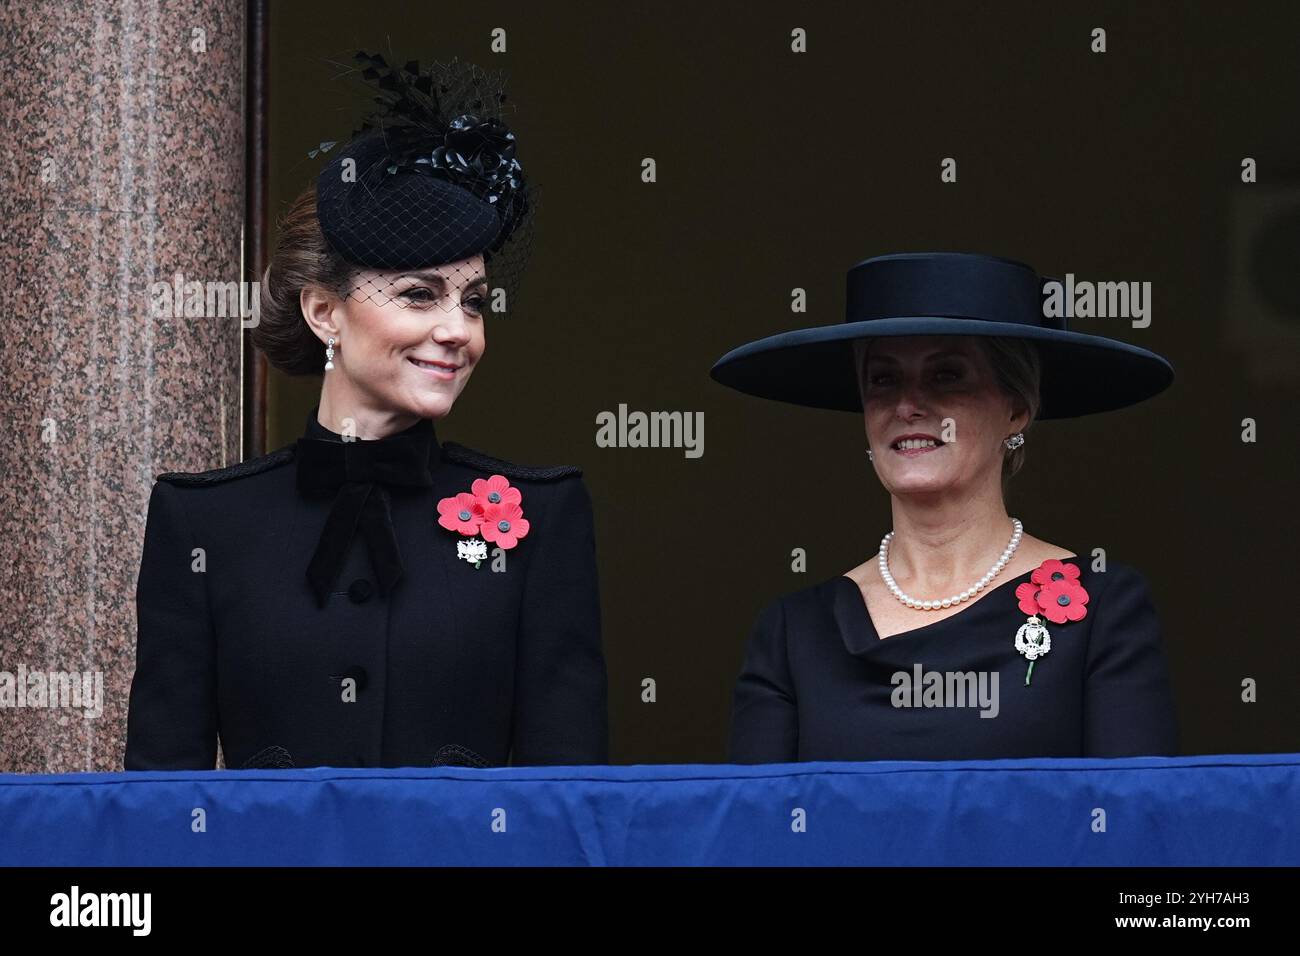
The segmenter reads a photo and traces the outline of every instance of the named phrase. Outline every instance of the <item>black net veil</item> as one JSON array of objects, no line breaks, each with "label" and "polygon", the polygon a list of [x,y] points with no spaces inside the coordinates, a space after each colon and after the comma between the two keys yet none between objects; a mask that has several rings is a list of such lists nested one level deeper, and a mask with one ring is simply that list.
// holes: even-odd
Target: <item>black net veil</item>
[{"label": "black net veil", "polygon": [[[517,315],[518,294],[533,245],[538,189],[526,181],[507,118],[514,108],[506,96],[504,75],[455,59],[421,68],[418,60],[392,67],[380,53],[357,52],[345,73],[372,93],[372,106],[361,125],[322,170],[317,180],[317,210],[323,235],[331,248],[354,268],[337,292],[351,299],[401,307],[459,309],[475,315]],[[312,157],[333,145],[324,142]]]}]

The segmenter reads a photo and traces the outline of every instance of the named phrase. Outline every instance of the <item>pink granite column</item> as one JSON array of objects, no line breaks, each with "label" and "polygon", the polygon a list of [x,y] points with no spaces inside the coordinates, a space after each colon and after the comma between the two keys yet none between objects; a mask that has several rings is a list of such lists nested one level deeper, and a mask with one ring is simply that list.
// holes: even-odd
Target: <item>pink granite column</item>
[{"label": "pink granite column", "polygon": [[[134,593],[148,498],[155,475],[166,470],[203,470],[239,460],[241,318],[152,316],[152,284],[182,273],[186,281],[239,282],[243,205],[242,79],[244,4],[235,0],[58,0],[0,4],[0,39],[6,69],[0,77],[0,136],[4,149],[0,204],[5,241],[0,242],[0,377],[5,438],[0,451],[0,772],[59,772],[121,769],[135,633]],[[56,672],[53,696],[69,695],[73,678],[92,693],[77,706],[44,707],[36,673]],[[102,688],[102,714],[95,707],[96,675]]]}]

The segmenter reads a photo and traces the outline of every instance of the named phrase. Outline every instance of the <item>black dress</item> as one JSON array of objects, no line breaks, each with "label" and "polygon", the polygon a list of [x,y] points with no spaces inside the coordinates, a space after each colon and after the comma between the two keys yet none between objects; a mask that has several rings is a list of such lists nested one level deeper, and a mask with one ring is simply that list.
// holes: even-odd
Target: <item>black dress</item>
[{"label": "black dress", "polygon": [[1051,637],[1051,650],[1037,659],[1027,687],[1028,662],[1015,647],[1016,632],[1029,616],[1018,607],[1017,586],[1030,580],[1031,571],[1000,584],[956,614],[880,640],[856,582],[842,575],[778,599],[759,615],[735,689],[729,758],[734,764],[806,761],[949,760],[1045,757],[1176,755],[1178,731],[1157,616],[1144,578],[1133,568],[1111,561],[1105,573],[1092,572],[1085,561],[1063,559],[1081,568],[1079,583],[1089,594],[1085,618],[1062,624],[1045,623]]},{"label": "black dress", "polygon": [[[213,769],[219,736],[227,766],[379,766],[579,764],[607,762],[606,672],[602,649],[591,499],[577,467],[531,468],[496,459],[456,444],[439,444],[430,420],[376,442],[345,443],[318,423],[313,409],[302,442],[239,465],[200,474],[162,474],[151,493],[137,593],[138,639],[124,760],[125,769]],[[464,536],[439,524],[438,502],[498,474],[520,492],[528,531],[514,546],[477,564],[459,556]],[[365,445],[366,455],[398,447],[404,455],[369,462],[370,474],[357,470],[360,453],[343,445]],[[315,584],[306,572],[319,559]],[[404,468],[409,485],[395,484]]]}]

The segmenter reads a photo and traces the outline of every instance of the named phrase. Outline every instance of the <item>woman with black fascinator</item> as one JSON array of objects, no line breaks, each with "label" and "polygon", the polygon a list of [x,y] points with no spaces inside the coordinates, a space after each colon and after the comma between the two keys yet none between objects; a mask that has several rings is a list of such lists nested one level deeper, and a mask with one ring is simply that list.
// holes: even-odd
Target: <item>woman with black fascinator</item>
[{"label": "woman with black fascinator", "polygon": [[434,422],[449,414],[485,353],[487,323],[503,302],[512,305],[526,255],[535,200],[516,154],[515,137],[503,120],[501,82],[465,63],[392,68],[378,55],[358,53],[363,79],[375,89],[377,109],[289,210],[262,286],[254,342],[283,372],[324,376],[319,401],[294,445],[225,469],[160,475],[151,496],[137,595],[138,639],[124,762],[126,769],[212,769],[220,740],[227,767],[585,764],[607,761],[606,675],[601,642],[591,499],[577,466],[521,466],[436,437]]}]

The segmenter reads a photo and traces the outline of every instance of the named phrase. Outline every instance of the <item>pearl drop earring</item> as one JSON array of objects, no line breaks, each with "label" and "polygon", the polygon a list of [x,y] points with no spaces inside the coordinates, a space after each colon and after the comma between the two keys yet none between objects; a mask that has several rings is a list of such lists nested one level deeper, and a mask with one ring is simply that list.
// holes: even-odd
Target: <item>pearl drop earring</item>
[{"label": "pearl drop earring", "polygon": [[331,336],[328,340],[326,352],[326,361],[324,367],[326,371],[334,369],[334,364],[332,360],[334,356],[334,349],[335,339]]}]

